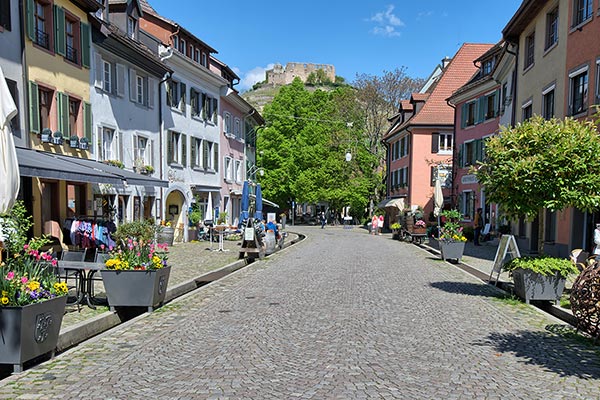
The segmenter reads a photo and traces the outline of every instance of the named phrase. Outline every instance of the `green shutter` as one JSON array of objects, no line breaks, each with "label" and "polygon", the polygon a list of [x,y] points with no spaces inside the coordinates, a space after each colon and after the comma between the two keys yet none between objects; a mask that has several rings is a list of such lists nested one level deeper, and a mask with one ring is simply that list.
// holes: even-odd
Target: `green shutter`
[{"label": "green shutter", "polygon": [[69,128],[69,96],[63,93],[59,92],[57,93],[58,115],[58,129],[63,135],[64,138],[70,135]]},{"label": "green shutter", "polygon": [[197,153],[198,139],[196,138],[191,138],[191,141],[190,146],[191,144],[190,153],[191,160],[190,165],[192,167],[196,167],[198,166],[197,159]]},{"label": "green shutter", "polygon": [[494,94],[494,116],[498,116],[500,113],[500,89],[497,89]]},{"label": "green shutter", "polygon": [[431,138],[431,151],[433,154],[437,154],[439,151],[439,133],[432,133]]},{"label": "green shutter", "polygon": [[208,99],[206,94],[204,93],[202,93],[202,119],[205,120],[207,119],[207,99]]},{"label": "green shutter", "polygon": [[183,134],[181,136],[181,147],[182,151],[181,156],[181,163],[185,168],[187,165],[187,135]]},{"label": "green shutter", "polygon": [[198,114],[196,114],[197,110],[197,100],[196,91],[193,89],[195,88],[190,88],[190,103],[191,115],[193,116]]},{"label": "green shutter", "polygon": [[464,153],[464,143],[459,145],[458,158],[458,167],[463,169],[464,165],[463,157]]},{"label": "green shutter", "polygon": [[179,107],[181,111],[185,113],[186,109],[186,95],[187,93],[186,84],[182,83],[180,83],[180,88],[181,94],[180,99],[180,103]]},{"label": "green shutter", "polygon": [[91,142],[92,134],[92,114],[91,103],[87,102],[83,102],[83,118],[84,126],[83,137],[87,138],[89,142]]},{"label": "green shutter", "polygon": [[90,25],[83,23],[80,24],[81,38],[81,62],[83,67],[90,68],[91,64],[90,41]]},{"label": "green shutter", "polygon": [[41,129],[49,127],[40,127],[39,99],[39,95],[38,86],[36,83],[29,81],[29,95],[30,117],[30,131],[34,133],[40,133]]},{"label": "green shutter", "polygon": [[167,163],[169,164],[173,163],[173,144],[172,142],[173,132],[169,131],[167,135]]},{"label": "green shutter", "polygon": [[475,124],[481,123],[485,120],[486,110],[487,105],[486,96],[483,96],[478,99],[477,106],[477,114],[476,112],[477,118]]},{"label": "green shutter", "polygon": [[209,167],[209,147],[208,142],[207,140],[203,140],[202,145],[203,150],[202,164],[203,162],[202,166],[204,169],[208,169]]},{"label": "green shutter", "polygon": [[218,122],[218,100],[216,99],[212,99],[213,105],[213,111],[212,118],[214,123],[217,124]]},{"label": "green shutter", "polygon": [[54,5],[54,17],[55,29],[54,33],[55,47],[55,52],[65,57],[66,53],[66,47],[65,24],[65,14],[63,8],[58,6]]},{"label": "green shutter", "polygon": [[466,127],[468,104],[466,103],[464,103],[461,108],[461,129],[463,129]]},{"label": "green shutter", "polygon": [[169,107],[172,106],[172,81],[167,81],[166,86],[166,92],[167,104]]},{"label": "green shutter", "polygon": [[29,38],[34,42],[36,42],[36,38],[35,25],[34,15],[35,5],[34,0],[26,0],[26,33]]},{"label": "green shutter", "polygon": [[214,169],[217,173],[219,170],[219,147],[218,143],[213,143],[214,161]]}]

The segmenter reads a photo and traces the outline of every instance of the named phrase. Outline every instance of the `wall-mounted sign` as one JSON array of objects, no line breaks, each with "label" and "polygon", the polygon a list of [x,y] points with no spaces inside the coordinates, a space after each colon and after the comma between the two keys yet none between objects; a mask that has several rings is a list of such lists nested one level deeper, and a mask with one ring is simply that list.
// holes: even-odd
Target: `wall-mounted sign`
[{"label": "wall-mounted sign", "polygon": [[478,181],[476,175],[472,174],[468,174],[470,175],[465,175],[461,177],[461,183],[464,184],[473,184],[478,183]]}]

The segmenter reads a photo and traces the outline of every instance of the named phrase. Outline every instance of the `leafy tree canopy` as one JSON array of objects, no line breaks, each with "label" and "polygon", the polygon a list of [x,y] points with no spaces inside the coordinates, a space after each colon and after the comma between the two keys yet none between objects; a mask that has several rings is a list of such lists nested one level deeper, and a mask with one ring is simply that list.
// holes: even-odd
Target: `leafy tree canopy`
[{"label": "leafy tree canopy", "polygon": [[575,120],[570,118],[545,120],[537,115],[531,119],[512,128],[503,128],[499,134],[487,140],[485,147],[485,160],[476,172],[479,182],[485,187],[487,199],[500,204],[502,210],[512,217],[525,216],[532,220],[542,209],[559,210],[572,206],[585,211],[596,209],[600,206],[600,137],[593,122]]}]

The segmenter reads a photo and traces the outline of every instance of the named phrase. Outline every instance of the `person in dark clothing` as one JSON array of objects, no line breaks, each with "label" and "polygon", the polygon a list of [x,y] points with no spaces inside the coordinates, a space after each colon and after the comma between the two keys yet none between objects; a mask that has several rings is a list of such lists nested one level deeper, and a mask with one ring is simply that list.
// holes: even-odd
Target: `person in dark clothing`
[{"label": "person in dark clothing", "polygon": [[480,246],[479,239],[480,239],[481,231],[483,227],[483,223],[482,208],[478,208],[475,215],[474,222],[474,245],[476,246]]},{"label": "person in dark clothing", "polygon": [[326,219],[325,212],[321,212],[319,217],[320,219],[321,225],[321,227],[323,230],[326,223]]}]

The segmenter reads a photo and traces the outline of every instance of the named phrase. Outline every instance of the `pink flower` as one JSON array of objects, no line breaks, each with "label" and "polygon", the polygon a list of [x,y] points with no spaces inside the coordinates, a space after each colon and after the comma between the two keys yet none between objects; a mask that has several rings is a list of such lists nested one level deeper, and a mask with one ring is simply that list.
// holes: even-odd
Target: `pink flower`
[{"label": "pink flower", "polygon": [[9,271],[6,276],[6,280],[12,280],[14,277],[14,273],[13,271]]},{"label": "pink flower", "polygon": [[57,265],[57,261],[56,259],[52,259],[51,263],[53,267],[56,267]]},{"label": "pink flower", "polygon": [[104,250],[105,249],[105,245],[103,244],[100,245],[101,250]]},{"label": "pink flower", "polygon": [[26,284],[28,282],[28,278],[26,276],[22,276],[24,277],[21,277],[21,282],[22,284]]},{"label": "pink flower", "polygon": [[30,246],[27,244],[26,244],[23,246],[24,250],[28,250]]},{"label": "pink flower", "polygon": [[109,246],[109,251],[112,251],[113,250],[113,246],[111,246],[113,245]]}]

